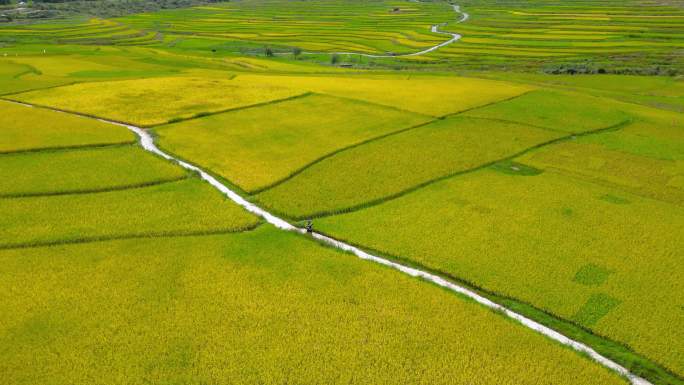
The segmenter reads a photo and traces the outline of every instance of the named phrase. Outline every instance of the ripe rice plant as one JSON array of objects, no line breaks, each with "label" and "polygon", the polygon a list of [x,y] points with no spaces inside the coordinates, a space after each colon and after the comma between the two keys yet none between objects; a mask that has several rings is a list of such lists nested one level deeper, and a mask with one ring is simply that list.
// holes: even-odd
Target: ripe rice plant
[{"label": "ripe rice plant", "polygon": [[421,281],[318,245],[267,226],[242,234],[127,240],[0,251],[0,323],[0,345],[4,349],[0,365],[5,383],[89,384],[98,383],[229,383],[238,378],[240,383],[281,384],[331,384],[357,382],[377,384],[411,384],[534,385],[542,383],[608,385],[627,384],[624,379],[580,355],[475,304]]},{"label": "ripe rice plant", "polygon": [[127,146],[88,149],[10,154],[0,155],[0,174],[5,182],[0,187],[0,197],[12,196],[56,194],[77,192],[100,191],[145,185],[180,179],[188,175],[184,170],[145,151],[138,147]]},{"label": "ripe rice plant", "polygon": [[102,123],[98,121],[37,108],[32,108],[5,101],[0,101],[0,153],[62,147],[75,147],[134,142],[135,136],[125,128]]},{"label": "ripe rice plant", "polygon": [[0,199],[0,210],[3,214],[3,225],[0,229],[0,248],[45,244],[53,244],[128,237],[142,237],[172,234],[225,232],[242,230],[254,227],[259,223],[258,219],[230,201],[206,183],[195,177],[184,180],[152,186],[119,191],[84,194],[4,199]]},{"label": "ripe rice plant", "polygon": [[162,124],[177,119],[185,119],[208,113],[221,111],[295,96],[303,93],[300,91],[265,85],[256,85],[245,82],[220,79],[185,77],[163,77],[157,78],[90,83],[84,83],[14,95],[12,99],[33,103],[143,126]]},{"label": "ripe rice plant", "polygon": [[458,117],[452,117],[346,150],[313,165],[291,179],[258,195],[257,200],[263,204],[290,217],[301,218],[346,210],[393,196],[439,178],[470,170],[515,154],[534,146],[561,137],[559,133],[513,123]]},{"label": "ripe rice plant", "polygon": [[584,95],[570,94],[547,90],[538,90],[513,99],[466,112],[464,116],[468,116],[491,119],[502,119],[568,133],[579,133],[617,125],[628,120],[628,115],[620,109],[620,105],[606,100]]},{"label": "ripe rice plant", "polygon": [[[526,171],[527,167],[509,164],[506,169],[488,169],[446,180],[388,202],[364,210],[317,220],[316,228],[329,234],[447,274],[509,298],[516,298],[616,341],[678,374],[683,374],[684,340],[681,311],[674,305],[684,293],[683,267],[681,259],[684,207],[644,198],[616,189],[561,175],[549,170]],[[629,361],[629,365],[640,371],[639,364]]]},{"label": "ripe rice plant", "polygon": [[338,149],[395,131],[428,122],[431,118],[424,116],[356,101],[321,95],[313,95],[285,102],[220,114],[161,127],[155,129],[161,146],[184,158],[201,165],[231,181],[247,192],[259,190],[285,178],[304,166]]},{"label": "ripe rice plant", "polygon": [[534,89],[530,86],[505,82],[461,77],[420,75],[410,76],[368,76],[340,77],[322,76],[316,77],[282,76],[242,75],[237,78],[251,82],[301,89],[351,98],[384,105],[418,113],[436,116],[451,114],[516,96]]}]

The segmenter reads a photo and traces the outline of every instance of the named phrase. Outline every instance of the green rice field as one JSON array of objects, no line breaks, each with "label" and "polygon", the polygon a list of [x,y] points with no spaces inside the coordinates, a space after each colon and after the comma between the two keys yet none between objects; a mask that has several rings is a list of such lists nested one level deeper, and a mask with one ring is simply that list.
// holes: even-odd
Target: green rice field
[{"label": "green rice field", "polygon": [[70,384],[205,384],[684,385],[684,5],[683,1],[424,0],[252,0],[205,2],[77,2],[20,4],[13,0],[0,5],[0,372],[1,385]]}]

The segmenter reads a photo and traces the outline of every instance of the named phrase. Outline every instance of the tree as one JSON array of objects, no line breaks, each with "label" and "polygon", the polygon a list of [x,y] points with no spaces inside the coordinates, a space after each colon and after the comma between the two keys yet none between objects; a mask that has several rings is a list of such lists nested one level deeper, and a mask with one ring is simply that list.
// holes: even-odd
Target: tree
[{"label": "tree", "polygon": [[340,59],[338,54],[333,54],[331,57],[331,64],[335,65],[336,64],[338,63]]},{"label": "tree", "polygon": [[293,55],[295,58],[296,59],[301,55],[302,51],[302,49],[298,47],[294,47],[293,50]]},{"label": "tree", "polygon": [[268,57],[272,57],[274,56],[274,52],[273,51],[270,47],[266,47],[265,50],[265,55]]},{"label": "tree", "polygon": [[0,0],[0,5],[6,5],[10,4],[10,0]]}]

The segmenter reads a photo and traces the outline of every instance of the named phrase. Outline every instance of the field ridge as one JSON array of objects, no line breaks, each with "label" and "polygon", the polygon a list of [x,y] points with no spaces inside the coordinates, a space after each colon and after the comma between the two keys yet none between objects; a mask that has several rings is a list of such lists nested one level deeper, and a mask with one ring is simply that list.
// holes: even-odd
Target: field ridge
[{"label": "field ridge", "polygon": [[294,220],[300,220],[320,218],[357,211],[384,203],[385,202],[395,199],[437,182],[477,171],[491,166],[498,163],[514,159],[531,151],[547,146],[579,137],[618,130],[632,123],[633,119],[627,119],[619,123],[610,126],[588,131],[577,133],[573,133],[553,139],[527,148],[521,151],[502,158],[491,161],[466,170],[459,171],[425,181],[410,188],[376,199],[348,207],[339,209],[322,211],[303,216],[293,216],[273,208],[266,204],[262,203],[265,207],[281,216]]}]

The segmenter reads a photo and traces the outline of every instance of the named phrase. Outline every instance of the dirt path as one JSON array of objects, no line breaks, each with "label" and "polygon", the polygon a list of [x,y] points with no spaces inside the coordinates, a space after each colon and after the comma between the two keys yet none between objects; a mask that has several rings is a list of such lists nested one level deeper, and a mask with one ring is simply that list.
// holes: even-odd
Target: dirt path
[{"label": "dirt path", "polygon": [[[411,276],[421,278],[454,292],[470,298],[488,308],[498,311],[528,328],[571,348],[587,355],[600,364],[626,377],[633,385],[652,385],[650,382],[633,374],[627,369],[584,344],[567,337],[556,331],[492,301],[462,286],[450,282],[443,278],[425,271],[400,264],[387,259],[370,254],[358,248],[324,235],[315,233],[309,235],[323,243],[336,248],[353,254],[362,259],[374,262],[395,269]],[[282,230],[306,234],[306,229],[295,226],[248,201],[212,176],[200,168],[176,158],[160,150],[155,144],[153,138],[146,130],[134,126],[98,119],[103,122],[124,126],[138,135],[143,148],[168,160],[174,162],[187,169],[198,173],[202,178],[224,194],[230,199],[247,210],[263,218],[269,223]]]}]

